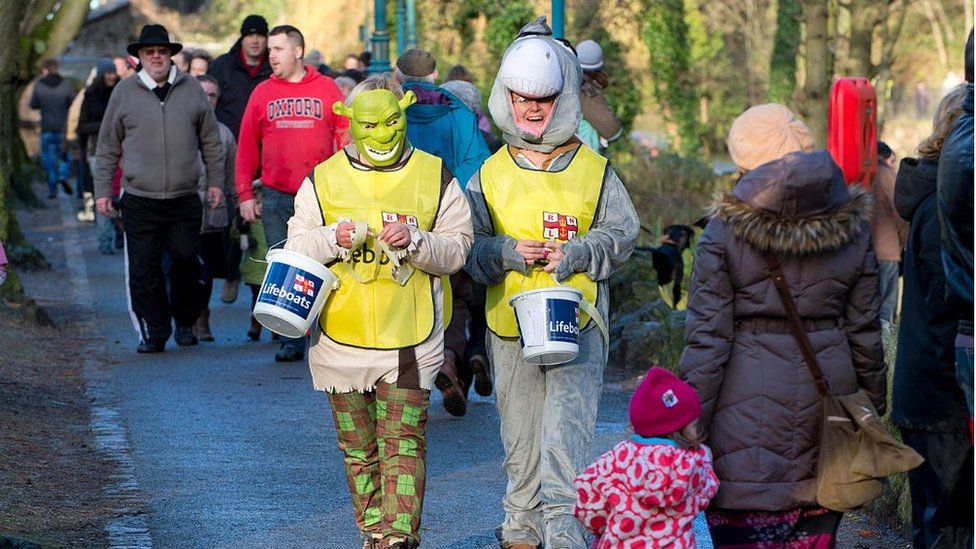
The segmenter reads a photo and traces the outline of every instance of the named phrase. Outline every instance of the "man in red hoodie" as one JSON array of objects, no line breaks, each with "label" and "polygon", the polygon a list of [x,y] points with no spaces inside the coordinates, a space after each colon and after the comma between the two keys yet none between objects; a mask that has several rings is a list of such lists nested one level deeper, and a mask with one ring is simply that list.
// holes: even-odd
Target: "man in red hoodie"
[{"label": "man in red hoodie", "polygon": [[[304,37],[298,29],[288,24],[272,28],[268,38],[269,58],[273,75],[254,89],[245,109],[240,128],[236,165],[236,183],[239,196],[241,217],[250,223],[261,216],[268,245],[273,246],[286,238],[288,221],[294,214],[294,198],[302,182],[315,166],[327,159],[339,148],[349,120],[333,113],[332,104],[343,99],[343,95],[332,79],[318,73],[316,69],[303,63]],[[276,361],[296,361],[304,358],[304,338],[294,339],[282,338],[282,347],[275,355]],[[258,204],[253,197],[251,184],[259,173],[262,184],[262,203]]]}]

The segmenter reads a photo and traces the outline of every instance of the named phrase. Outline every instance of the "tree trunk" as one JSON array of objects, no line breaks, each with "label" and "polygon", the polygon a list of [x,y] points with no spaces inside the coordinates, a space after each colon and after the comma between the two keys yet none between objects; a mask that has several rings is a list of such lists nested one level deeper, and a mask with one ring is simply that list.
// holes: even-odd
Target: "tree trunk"
[{"label": "tree trunk", "polygon": [[90,2],[86,0],[62,0],[60,7],[45,36],[39,37],[43,39],[44,47],[37,61],[41,61],[59,55],[74,37],[84,22],[90,7]]},{"label": "tree trunk", "polygon": [[[43,255],[26,240],[19,226],[13,207],[14,184],[27,185],[23,164],[26,160],[17,130],[17,109],[19,93],[30,78],[37,55],[52,57],[58,55],[76,34],[89,11],[89,2],[85,0],[62,0],[59,4],[50,0],[9,0],[4,3],[3,15],[0,19],[0,239],[3,243],[10,261],[7,281],[0,289],[0,295],[6,305],[22,310],[40,322],[50,323],[49,317],[26,296],[17,273],[18,269],[50,267]],[[52,6],[58,6],[52,17]]]},{"label": "tree trunk", "polygon": [[936,16],[930,0],[923,0],[921,3],[926,17],[930,23],[937,48],[941,65],[945,68],[949,68],[949,62],[947,50],[943,33]]},{"label": "tree trunk", "polygon": [[[895,47],[901,35],[908,12],[909,0],[900,2],[896,1],[886,7],[882,23],[880,27],[880,43],[881,58],[877,67],[876,88],[879,92],[879,99],[877,121],[877,135],[882,135],[885,124],[891,113],[891,88],[890,83]],[[894,27],[889,26],[888,21],[894,21]]]},{"label": "tree trunk", "polygon": [[790,104],[796,85],[797,57],[801,35],[800,26],[802,14],[802,3],[798,0],[778,0],[776,19],[777,23],[773,51],[770,66],[769,97],[771,101],[786,104]]},{"label": "tree trunk", "polygon": [[14,144],[19,140],[16,128],[16,113],[20,51],[21,53],[19,26],[24,17],[27,4],[27,0],[13,0],[6,5],[4,16],[0,18],[0,242],[3,242],[12,262],[8,267],[8,278],[5,284],[0,287],[0,295],[8,302],[19,303],[25,300],[22,286],[17,275],[16,264],[12,261],[16,256],[20,232],[13,212],[11,175],[17,172]]},{"label": "tree trunk", "polygon": [[966,23],[964,28],[973,28],[973,4],[972,0],[963,0],[963,3]]},{"label": "tree trunk", "polygon": [[856,76],[872,79],[875,75],[876,67],[872,60],[872,48],[874,31],[882,21],[882,3],[877,0],[853,0],[847,3],[843,4],[850,14],[850,24],[849,51],[847,67],[849,72],[843,76]]},{"label": "tree trunk", "polygon": [[801,112],[806,123],[815,137],[816,143],[820,146],[826,146],[830,73],[829,58],[828,25],[829,10],[827,0],[803,0],[803,18],[806,26],[805,53],[805,79]]}]

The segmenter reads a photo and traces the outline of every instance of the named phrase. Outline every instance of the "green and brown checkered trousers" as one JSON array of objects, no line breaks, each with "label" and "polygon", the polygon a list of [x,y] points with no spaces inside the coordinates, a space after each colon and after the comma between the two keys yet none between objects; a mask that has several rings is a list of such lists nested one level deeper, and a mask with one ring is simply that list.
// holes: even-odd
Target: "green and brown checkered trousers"
[{"label": "green and brown checkered trousers", "polygon": [[421,518],[426,472],[426,425],[430,390],[410,389],[380,382],[373,392],[362,393],[356,392],[329,395],[340,449],[343,453],[346,472],[358,527],[362,532],[388,540],[410,539],[419,543]]}]

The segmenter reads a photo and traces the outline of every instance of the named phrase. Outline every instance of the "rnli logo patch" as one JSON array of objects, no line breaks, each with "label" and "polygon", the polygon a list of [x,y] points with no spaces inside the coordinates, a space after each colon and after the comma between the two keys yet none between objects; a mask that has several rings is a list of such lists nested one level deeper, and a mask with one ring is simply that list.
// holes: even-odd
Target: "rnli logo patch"
[{"label": "rnli logo patch", "polygon": [[661,397],[662,401],[666,408],[671,408],[678,404],[678,399],[672,390],[668,389]]},{"label": "rnli logo patch", "polygon": [[382,214],[382,219],[383,227],[386,227],[387,225],[399,222],[408,225],[419,228],[416,216],[410,215],[400,214],[392,212],[384,212]]},{"label": "rnli logo patch", "polygon": [[549,240],[556,240],[567,241],[575,237],[578,231],[578,222],[575,216],[560,214],[556,212],[543,212],[543,238]]},{"label": "rnli logo patch", "polygon": [[294,291],[304,294],[310,297],[314,297],[315,293],[315,283],[314,281],[299,274],[295,274]]}]

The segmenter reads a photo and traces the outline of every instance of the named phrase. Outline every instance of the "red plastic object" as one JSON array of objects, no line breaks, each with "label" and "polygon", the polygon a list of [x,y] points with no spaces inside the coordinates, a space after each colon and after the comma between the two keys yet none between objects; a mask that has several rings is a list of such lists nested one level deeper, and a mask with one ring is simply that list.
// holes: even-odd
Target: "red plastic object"
[{"label": "red plastic object", "polygon": [[843,171],[846,181],[850,184],[859,183],[866,187],[870,186],[877,168],[877,128],[876,124],[877,102],[875,90],[868,79],[859,77],[837,78],[832,87],[829,104],[829,110],[827,147],[833,158]]}]

